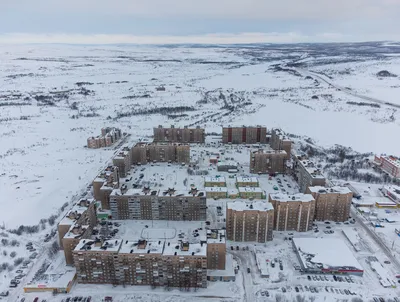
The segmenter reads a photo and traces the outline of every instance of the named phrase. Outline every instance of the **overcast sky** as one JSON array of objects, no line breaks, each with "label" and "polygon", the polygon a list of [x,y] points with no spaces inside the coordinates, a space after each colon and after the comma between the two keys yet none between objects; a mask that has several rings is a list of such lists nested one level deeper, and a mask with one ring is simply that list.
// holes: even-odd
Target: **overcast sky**
[{"label": "overcast sky", "polygon": [[225,43],[255,42],[326,42],[388,40],[400,40],[400,0],[198,0],[31,0],[0,0],[0,42],[10,43],[21,42],[92,43]]}]

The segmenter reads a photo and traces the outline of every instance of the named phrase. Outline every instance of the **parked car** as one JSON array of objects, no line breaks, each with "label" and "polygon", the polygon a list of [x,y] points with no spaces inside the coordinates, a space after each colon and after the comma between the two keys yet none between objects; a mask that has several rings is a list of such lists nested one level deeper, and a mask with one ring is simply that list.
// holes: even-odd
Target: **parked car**
[{"label": "parked car", "polygon": [[249,267],[248,269],[247,267],[247,272],[250,273],[251,272]]}]

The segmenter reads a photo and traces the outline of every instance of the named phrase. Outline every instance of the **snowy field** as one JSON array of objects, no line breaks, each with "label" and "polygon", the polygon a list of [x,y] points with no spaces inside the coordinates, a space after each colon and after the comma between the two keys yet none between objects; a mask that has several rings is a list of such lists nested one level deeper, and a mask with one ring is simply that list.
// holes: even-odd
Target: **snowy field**
[{"label": "snowy field", "polygon": [[[0,52],[0,139],[0,190],[1,194],[0,237],[7,240],[0,243],[1,266],[0,291],[8,288],[9,280],[17,275],[18,258],[28,259],[31,254],[24,246],[31,240],[41,259],[26,266],[21,282],[25,282],[39,269],[54,241],[44,242],[46,235],[55,238],[53,234],[57,222],[74,201],[86,194],[87,187],[101,168],[108,164],[120,145],[94,150],[85,148],[87,137],[98,134],[103,126],[115,126],[130,134],[122,143],[133,144],[143,137],[151,138],[153,126],[174,124],[206,127],[206,133],[221,133],[221,125],[264,125],[268,128],[277,127],[295,135],[311,137],[318,145],[328,147],[338,144],[363,152],[398,154],[400,143],[397,138],[400,124],[399,108],[400,74],[400,48],[376,43],[365,45],[298,45],[295,50],[290,46],[271,46],[253,45],[237,47],[217,46],[70,46],[58,45],[2,46]],[[280,279],[278,270],[268,282],[256,274],[255,252],[280,255],[287,268],[295,258],[285,234],[277,234],[273,242],[265,246],[255,246],[248,251],[231,251],[238,261],[245,263],[234,283],[211,283],[208,288],[195,293],[167,292],[145,288],[118,288],[117,301],[183,301],[188,296],[195,301],[269,301],[261,292],[268,289],[275,300],[280,295],[290,301],[296,299],[295,286],[308,284],[320,288],[320,293],[303,292],[307,299],[318,301],[351,301],[352,297],[339,293],[347,285],[367,302],[373,297],[392,297],[400,295],[396,289],[382,289],[377,276],[364,259],[373,256],[383,261],[389,259],[388,252],[381,249],[368,230],[376,233],[396,257],[400,257],[400,243],[394,229],[400,229],[399,213],[376,209],[378,219],[390,218],[395,221],[378,230],[367,225],[371,217],[353,212],[360,219],[355,223],[364,249],[354,255],[367,272],[357,284],[334,283],[334,292],[292,270],[284,271],[288,278],[275,283],[271,281]],[[184,181],[203,189],[203,177],[189,175],[183,167],[146,166],[146,171],[135,170],[133,177],[145,173],[144,181],[163,186],[186,187]],[[234,157],[240,166],[239,175],[248,176],[249,150],[243,147],[228,147],[223,157]],[[94,296],[99,302],[112,288],[76,285],[71,296]],[[217,206],[223,207],[227,200],[209,201],[207,214],[212,226],[222,226],[225,213],[218,215]],[[208,164],[207,151],[217,151],[222,147],[217,144],[208,148],[199,146],[190,154],[204,166]],[[148,237],[158,237],[160,228],[166,229],[169,237],[175,236],[175,229],[164,226],[145,228],[137,226]],[[259,184],[267,194],[273,192],[277,181],[261,175]],[[280,189],[294,194],[299,189],[290,177],[284,177]],[[225,176],[229,187],[234,186],[228,174],[207,166],[208,174]],[[391,258],[391,265],[381,263],[391,275],[400,272]],[[334,233],[321,236],[337,236],[349,244],[338,228]],[[377,186],[372,186],[371,197],[381,197]],[[21,285],[13,293],[13,299],[22,294]],[[247,262],[252,269],[250,279],[245,270]],[[41,296],[49,301],[62,301],[57,298]],[[390,76],[377,76],[382,71],[388,71]],[[369,185],[360,184],[361,191],[366,191]],[[28,295],[30,301],[36,295]]]}]

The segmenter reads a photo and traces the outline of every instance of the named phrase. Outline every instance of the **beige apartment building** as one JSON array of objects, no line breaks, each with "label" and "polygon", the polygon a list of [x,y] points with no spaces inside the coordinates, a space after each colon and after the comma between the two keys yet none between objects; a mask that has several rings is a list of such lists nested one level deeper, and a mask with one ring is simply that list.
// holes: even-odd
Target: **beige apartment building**
[{"label": "beige apartment building", "polygon": [[103,210],[109,210],[110,206],[109,204],[111,192],[119,187],[119,171],[118,167],[114,166],[109,166],[103,171],[94,179],[92,183],[93,187],[93,195],[95,200],[101,202],[101,206]]},{"label": "beige apartment building", "polygon": [[226,187],[205,187],[206,197],[208,198],[221,199],[219,198],[225,199],[223,198],[228,198],[228,188]]},{"label": "beige apartment building", "polygon": [[273,129],[271,132],[270,145],[272,149],[277,150],[284,150],[286,153],[286,158],[290,160],[292,145],[292,141],[284,135],[282,131],[279,129]]},{"label": "beige apartment building", "polygon": [[263,201],[256,201],[250,202],[248,201],[238,200],[236,201],[227,203],[226,226],[227,239],[229,240],[242,242],[245,241],[262,242],[271,241],[273,238],[274,216],[274,209],[271,203]]},{"label": "beige apartment building", "polygon": [[256,126],[258,127],[249,127],[244,126],[240,127],[223,127],[222,131],[223,135],[222,140],[224,144],[258,144],[256,143],[262,144],[266,144],[266,135],[267,131],[266,127]]},{"label": "beige apartment building", "polygon": [[225,230],[217,230],[207,230],[207,268],[213,270],[225,270],[226,260],[226,234]]},{"label": "beige apartment building", "polygon": [[226,187],[226,181],[225,177],[210,177],[206,176],[208,177],[204,177],[204,186],[207,187]]},{"label": "beige apartment building", "polygon": [[286,164],[287,156],[286,151],[282,150],[279,151],[275,150],[256,150],[250,152],[250,173],[264,173],[268,174],[281,173],[285,173],[286,169]]},{"label": "beige apartment building", "polygon": [[170,128],[165,128],[161,125],[157,128],[153,128],[154,136],[154,142],[161,142],[184,143],[205,143],[205,129],[198,126],[195,128],[189,128],[186,126],[183,128],[176,128],[172,125]]},{"label": "beige apartment building", "polygon": [[123,240],[112,240],[103,242],[98,240],[81,240],[74,251],[74,261],[77,271],[77,279],[79,283],[95,283],[122,285],[145,285],[186,288],[197,287],[207,287],[207,243],[191,244],[185,241],[174,243],[161,241],[155,241],[137,240],[133,241]]},{"label": "beige apartment building", "polygon": [[350,215],[350,210],[353,194],[349,188],[336,186],[335,187],[327,188],[319,186],[313,187],[308,187],[306,192],[314,197],[316,206],[315,207],[315,212],[314,219],[318,221],[326,221],[326,220],[338,222],[343,222],[348,220]]},{"label": "beige apartment building", "polygon": [[274,210],[274,230],[279,231],[292,231],[305,232],[311,230],[315,212],[315,200],[311,194],[300,194],[291,195],[279,193],[269,195],[269,200],[273,206]]},{"label": "beige apartment building", "polygon": [[133,147],[132,152],[132,162],[135,164],[146,164],[150,162],[172,162],[183,163],[187,164],[190,163],[190,145],[186,144],[168,143],[138,143]]},{"label": "beige apartment building", "polygon": [[122,134],[120,129],[116,128],[107,127],[101,129],[101,136],[93,137],[89,137],[87,140],[87,147],[90,148],[97,148],[108,147],[110,146],[120,139]]},{"label": "beige apartment building", "polygon": [[300,188],[300,192],[305,193],[308,187],[313,186],[325,186],[326,180],[319,169],[315,166],[316,165],[312,162],[305,156],[293,155],[293,175],[295,179],[298,183]]},{"label": "beige apartment building", "polygon": [[113,219],[123,220],[126,219],[152,220],[198,221],[199,220],[206,220],[206,195],[204,191],[200,191],[193,189],[186,191],[179,191],[172,188],[165,190],[153,190],[149,188],[139,189],[127,189],[126,186],[122,186],[121,189],[114,189],[110,196],[110,208]]},{"label": "beige apartment building", "polygon": [[118,167],[119,175],[122,179],[126,177],[128,172],[130,171],[132,162],[131,153],[131,149],[128,147],[124,147],[113,159],[113,165],[117,167]]},{"label": "beige apartment building", "polygon": [[259,187],[259,182],[257,177],[237,177],[236,180],[236,186],[239,187]]}]

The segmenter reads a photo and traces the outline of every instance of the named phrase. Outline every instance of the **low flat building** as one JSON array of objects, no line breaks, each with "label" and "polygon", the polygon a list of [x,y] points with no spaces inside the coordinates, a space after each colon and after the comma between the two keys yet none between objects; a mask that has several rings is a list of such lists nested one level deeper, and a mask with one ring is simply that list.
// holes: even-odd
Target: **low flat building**
[{"label": "low flat building", "polygon": [[239,195],[240,198],[245,199],[264,199],[266,198],[265,193],[260,187],[238,187]]},{"label": "low flat building", "polygon": [[204,177],[204,186],[207,187],[226,187],[226,181],[225,177],[210,177],[206,176],[208,177]]},{"label": "low flat building", "polygon": [[293,175],[295,179],[298,183],[300,188],[300,193],[305,193],[308,187],[313,186],[325,186],[326,180],[319,169],[315,165],[312,161],[310,161],[307,157],[298,155],[293,155]]},{"label": "low flat building", "polygon": [[397,204],[399,204],[400,206],[400,186],[392,185],[388,186],[383,186],[382,191],[383,194]]},{"label": "low flat building", "polygon": [[259,186],[259,182],[257,177],[237,177],[236,180],[236,186],[239,187],[257,187]]},{"label": "low flat building", "polygon": [[255,144],[259,143],[264,144],[266,143],[266,135],[267,131],[266,127],[256,126],[258,127],[249,127],[244,126],[240,127],[223,127],[222,131],[223,135],[222,140],[224,144]]},{"label": "low flat building", "polygon": [[166,128],[160,125],[158,128],[153,128],[154,136],[154,142],[162,142],[185,143],[205,143],[205,129],[198,126],[195,128],[189,128],[186,126],[183,128],[177,128],[173,126]]},{"label": "low flat building", "polygon": [[301,193],[292,195],[280,193],[269,194],[269,200],[273,206],[274,210],[274,230],[279,231],[290,231],[305,232],[311,230],[315,211],[315,200],[311,194],[301,194]]},{"label": "low flat building", "polygon": [[347,221],[349,219],[350,211],[353,195],[352,191],[350,191],[348,187],[341,187],[337,186],[329,188],[319,186],[307,187],[307,193],[312,195],[315,200],[315,214],[314,219],[318,221],[324,221],[328,220],[332,221],[341,222]]},{"label": "low flat building", "polygon": [[217,170],[221,172],[230,172],[228,171],[233,170],[237,171],[238,169],[238,163],[233,161],[217,161]]},{"label": "low flat building", "polygon": [[264,201],[253,201],[237,200],[232,202],[227,202],[226,226],[227,238],[228,240],[244,242],[246,241],[261,242],[271,241],[273,237],[274,213],[274,209],[271,203]]},{"label": "low flat building", "polygon": [[227,198],[228,196],[228,188],[226,187],[205,187],[206,197],[208,198],[212,198],[216,199],[221,198]]},{"label": "low flat building", "polygon": [[286,169],[286,164],[287,156],[286,151],[282,150],[279,151],[275,150],[264,150],[260,149],[258,150],[254,150],[250,152],[250,173],[269,174],[281,173],[285,173]]}]

